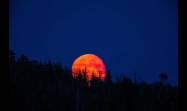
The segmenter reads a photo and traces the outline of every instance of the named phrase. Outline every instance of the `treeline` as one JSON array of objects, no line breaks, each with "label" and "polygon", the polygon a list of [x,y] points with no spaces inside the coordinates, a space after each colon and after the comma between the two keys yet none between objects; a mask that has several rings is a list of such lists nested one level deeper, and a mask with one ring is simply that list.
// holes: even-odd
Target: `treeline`
[{"label": "treeline", "polygon": [[53,63],[50,61],[46,64],[35,61],[29,60],[25,55],[21,55],[17,60],[13,51],[10,51],[9,58],[10,83],[11,87],[11,94],[10,107],[17,110],[22,111],[177,111],[177,93],[178,88],[165,83],[168,77],[165,73],[160,74],[160,81],[153,84],[149,84],[144,82],[140,83],[134,83],[130,78],[124,77],[119,80],[115,82],[112,81],[110,71],[107,71],[106,78],[104,81],[100,80],[97,78],[93,77],[89,84],[88,83],[85,74],[77,76],[77,78],[73,78],[70,69],[66,68],[62,68],[60,64]]}]

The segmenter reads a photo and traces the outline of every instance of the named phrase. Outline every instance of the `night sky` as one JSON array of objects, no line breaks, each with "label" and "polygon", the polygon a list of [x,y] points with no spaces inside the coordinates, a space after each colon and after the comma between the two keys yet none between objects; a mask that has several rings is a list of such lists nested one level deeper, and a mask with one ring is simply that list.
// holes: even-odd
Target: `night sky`
[{"label": "night sky", "polygon": [[23,53],[27,55],[31,59],[39,60],[45,62],[49,59],[59,63],[63,66],[65,65],[71,68],[72,62],[79,56],[86,53],[92,53],[97,55],[102,58],[106,66],[106,68],[111,70],[113,79],[125,74],[130,78],[135,71],[139,80],[143,80],[147,82],[154,82],[159,80],[158,76],[160,72],[167,72],[169,77],[169,82],[173,84],[177,84],[178,78],[178,25],[177,4],[177,0],[88,0],[90,1],[82,0],[14,0],[10,0],[10,48],[14,50],[18,56]]}]

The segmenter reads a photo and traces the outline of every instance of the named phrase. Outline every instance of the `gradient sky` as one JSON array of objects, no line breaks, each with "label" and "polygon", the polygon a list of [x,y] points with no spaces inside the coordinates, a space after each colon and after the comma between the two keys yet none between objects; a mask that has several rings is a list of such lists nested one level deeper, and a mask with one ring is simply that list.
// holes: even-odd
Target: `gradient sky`
[{"label": "gradient sky", "polygon": [[116,78],[120,75],[125,75],[131,77],[135,71],[139,80],[143,80],[147,82],[153,82],[158,81],[158,76],[160,72],[167,72],[169,77],[169,82],[176,85],[178,81],[178,25],[177,4],[177,0],[88,0],[90,1],[84,0],[10,0],[10,48],[14,50],[18,56],[23,53],[27,55],[31,59],[46,61],[50,59],[63,65],[70,67],[75,59],[82,54],[89,53],[93,53],[101,57],[106,65],[106,68],[111,70],[112,74],[112,77]]}]

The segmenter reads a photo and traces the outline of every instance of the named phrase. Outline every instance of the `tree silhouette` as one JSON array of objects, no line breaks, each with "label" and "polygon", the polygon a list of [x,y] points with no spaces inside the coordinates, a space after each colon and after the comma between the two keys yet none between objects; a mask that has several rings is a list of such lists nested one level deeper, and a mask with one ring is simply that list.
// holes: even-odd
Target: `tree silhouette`
[{"label": "tree silhouette", "polygon": [[113,83],[112,82],[111,76],[111,72],[109,71],[106,72],[106,77],[105,81],[109,84]]},{"label": "tree silhouette", "polygon": [[54,63],[50,61],[47,63],[42,63],[35,60],[29,60],[27,56],[23,54],[16,59],[14,51],[10,50],[9,53],[9,68],[10,66],[9,74],[11,86],[11,97],[16,99],[11,101],[14,106],[14,108],[22,111],[26,111],[30,110],[35,111],[125,111],[177,111],[177,107],[178,89],[176,86],[172,86],[168,84],[165,84],[168,78],[167,73],[162,73],[159,75],[160,81],[150,84],[143,82],[139,83],[133,82],[130,78],[123,76],[115,82],[112,81],[111,72],[107,70],[105,81],[101,80],[101,72],[98,71],[99,77],[95,77],[93,72],[90,82],[88,80],[86,68],[82,71],[78,71],[77,77],[72,77],[72,73],[70,69],[66,67],[61,68],[61,65]]},{"label": "tree silhouette", "polygon": [[62,76],[62,69],[60,65],[58,64],[54,64],[54,68],[56,73],[57,78],[59,78],[59,80]]},{"label": "tree silhouette", "polygon": [[164,84],[168,78],[168,77],[166,73],[160,73],[160,75],[159,75],[161,83]]}]

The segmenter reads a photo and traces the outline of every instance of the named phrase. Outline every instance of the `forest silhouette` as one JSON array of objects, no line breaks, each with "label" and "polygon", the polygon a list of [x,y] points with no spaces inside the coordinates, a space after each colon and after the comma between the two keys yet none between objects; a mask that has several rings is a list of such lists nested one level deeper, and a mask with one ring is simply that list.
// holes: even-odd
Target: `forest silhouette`
[{"label": "forest silhouette", "polygon": [[10,79],[11,91],[10,101],[12,108],[21,111],[177,111],[177,106],[178,90],[177,86],[172,86],[165,81],[169,78],[166,73],[160,73],[159,77],[160,81],[150,84],[143,82],[134,82],[129,78],[125,76],[114,82],[111,78],[111,72],[107,71],[105,80],[103,81],[98,78],[92,76],[92,80],[88,83],[86,77],[86,73],[80,74],[75,78],[72,77],[71,71],[68,67],[63,68],[61,65],[48,61],[48,63],[42,63],[38,61],[34,60],[29,60],[28,57],[23,54],[16,59],[15,52],[11,50],[9,52],[9,75]]}]

